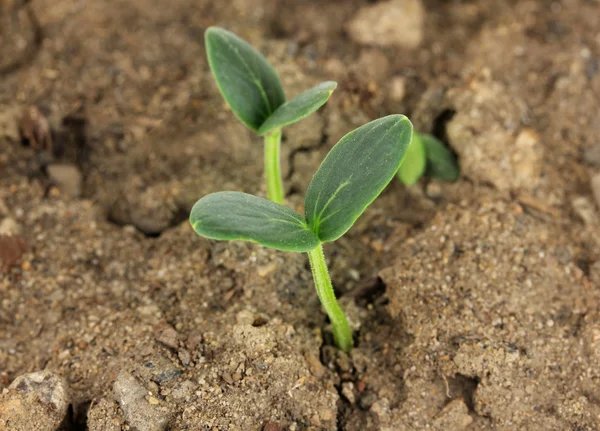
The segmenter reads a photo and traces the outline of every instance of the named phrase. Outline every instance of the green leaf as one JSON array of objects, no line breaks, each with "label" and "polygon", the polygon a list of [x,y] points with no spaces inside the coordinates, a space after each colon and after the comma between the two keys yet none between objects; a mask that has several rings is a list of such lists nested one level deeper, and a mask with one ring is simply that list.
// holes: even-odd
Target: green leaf
[{"label": "green leaf", "polygon": [[250,129],[257,131],[267,118],[285,102],[285,95],[280,81],[274,69],[263,56],[245,41],[227,30],[217,27],[209,27],[205,33],[205,43],[209,65],[221,93],[235,115]]},{"label": "green leaf", "polygon": [[297,122],[307,117],[326,103],[337,86],[337,83],[332,81],[326,81],[311,89],[301,94],[280,106],[261,126],[258,131],[259,135],[263,135],[269,132]]},{"label": "green leaf", "polygon": [[190,222],[195,231],[200,235],[209,238],[219,240],[245,240],[283,251],[309,252],[319,245],[319,241],[315,234],[309,230],[303,217],[293,210],[263,198],[239,192],[217,192],[203,197],[193,206],[190,216]]},{"label": "green leaf", "polygon": [[332,241],[343,235],[353,224],[371,202],[380,194],[396,173],[412,138],[412,124],[404,115],[391,115],[371,122],[351,132],[342,138],[327,155],[308,188],[305,200],[305,212],[307,221],[310,228],[322,242]]},{"label": "green leaf", "polygon": [[460,175],[460,171],[457,159],[453,153],[440,141],[431,135],[424,134],[421,135],[427,156],[427,174],[429,177],[445,181],[452,182],[456,181]]},{"label": "green leaf", "polygon": [[398,177],[404,184],[409,185],[415,184],[423,174],[425,171],[427,159],[424,145],[420,134],[413,132],[413,135],[411,143],[408,148],[398,171]]}]

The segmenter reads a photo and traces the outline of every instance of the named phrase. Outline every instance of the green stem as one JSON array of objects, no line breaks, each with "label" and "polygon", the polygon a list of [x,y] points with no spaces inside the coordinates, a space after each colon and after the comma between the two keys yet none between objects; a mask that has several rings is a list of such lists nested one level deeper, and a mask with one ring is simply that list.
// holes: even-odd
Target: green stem
[{"label": "green stem", "polygon": [[352,334],[345,316],[336,299],[323,252],[323,247],[320,245],[313,250],[308,252],[310,263],[317,292],[320,300],[331,322],[333,328],[334,338],[337,347],[346,352],[350,351],[353,345]]},{"label": "green stem", "polygon": [[265,148],[265,156],[264,160],[265,166],[265,172],[267,187],[267,194],[269,199],[274,202],[280,204],[284,204],[284,192],[281,173],[280,162],[280,155],[281,129],[278,129],[264,136]]}]

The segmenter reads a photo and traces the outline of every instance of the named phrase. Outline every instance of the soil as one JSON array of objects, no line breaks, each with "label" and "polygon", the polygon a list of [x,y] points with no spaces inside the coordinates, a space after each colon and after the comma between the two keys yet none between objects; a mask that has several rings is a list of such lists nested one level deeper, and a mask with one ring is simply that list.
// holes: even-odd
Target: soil
[{"label": "soil", "polygon": [[[354,0],[325,2],[282,0],[118,0],[110,2],[0,0],[0,429],[15,430],[385,430],[600,430],[600,216],[591,179],[600,169],[600,3],[595,0],[530,1]],[[229,113],[207,69],[202,32],[211,24],[237,32],[265,53],[281,75],[289,97],[325,79],[337,79],[340,85],[330,102],[314,116],[284,130],[283,161],[289,204],[301,210],[303,193],[323,157],[342,135],[370,120],[391,113],[406,113],[419,131],[435,133],[458,155],[463,175],[453,185],[425,179],[408,189],[395,180],[343,238],[325,247],[333,282],[355,330],[356,347],[348,356],[332,347],[332,334],[314,291],[306,256],[269,250],[252,244],[212,242],[196,236],[186,221],[189,208],[204,194],[223,189],[263,194],[261,142]],[[414,34],[405,39],[384,17],[410,20]]]}]

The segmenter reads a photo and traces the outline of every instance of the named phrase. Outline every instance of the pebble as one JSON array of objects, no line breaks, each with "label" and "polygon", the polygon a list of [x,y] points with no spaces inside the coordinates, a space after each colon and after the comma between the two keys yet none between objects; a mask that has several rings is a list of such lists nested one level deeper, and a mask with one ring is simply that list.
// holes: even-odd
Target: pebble
[{"label": "pebble", "polygon": [[177,349],[179,345],[178,334],[176,330],[172,327],[168,325],[164,325],[158,330],[158,334],[156,336],[156,340],[161,343],[173,349]]},{"label": "pebble", "polygon": [[134,376],[125,371],[121,371],[118,376],[113,386],[115,399],[119,404],[124,413],[125,419],[130,426],[139,431],[161,431],[165,430],[170,420],[170,413],[160,401],[156,398],[152,397],[157,403],[150,402],[147,390]]},{"label": "pebble", "polygon": [[182,349],[178,351],[178,357],[181,362],[183,366],[189,366],[191,362],[191,355],[189,351],[184,349]]},{"label": "pebble", "polygon": [[81,172],[77,166],[69,164],[54,164],[47,166],[47,174],[51,180],[61,192],[71,197],[77,197],[81,196],[82,192],[83,177]]},{"label": "pebble", "polygon": [[589,199],[585,197],[580,196],[575,198],[571,202],[572,206],[576,214],[580,217],[582,221],[589,225],[594,223],[596,219],[596,210],[593,204]]},{"label": "pebble", "polygon": [[430,199],[437,200],[441,199],[443,196],[443,192],[442,187],[440,183],[434,180],[432,180],[427,184],[425,193]]},{"label": "pebble", "polygon": [[[390,404],[388,398],[383,398],[371,404],[370,411],[379,421],[384,423],[389,420],[390,412]],[[361,405],[362,407],[362,400]]]},{"label": "pebble", "polygon": [[369,392],[362,396],[359,403],[360,407],[366,410],[370,408],[378,399],[377,397],[378,396],[373,393]]},{"label": "pebble", "polygon": [[281,429],[279,424],[275,422],[268,422],[263,429],[263,431],[280,431]]},{"label": "pebble", "polygon": [[410,49],[415,49],[422,43],[425,12],[421,0],[391,0],[361,7],[349,23],[347,29],[351,39],[356,42],[366,45],[385,46],[395,46]]},{"label": "pebble", "polygon": [[66,381],[61,377],[49,371],[39,371],[17,377],[8,388],[0,397],[0,430],[21,431],[56,431],[65,419],[70,402],[68,394],[68,387]]},{"label": "pebble", "polygon": [[341,392],[343,396],[347,399],[350,404],[352,405],[356,404],[356,398],[355,394],[354,385],[352,382],[345,382],[343,383],[342,384],[342,388]]},{"label": "pebble", "polygon": [[21,229],[17,222],[13,219],[8,217],[0,220],[0,236],[13,236],[21,234]]},{"label": "pebble", "polygon": [[249,310],[242,310],[236,314],[236,322],[237,324],[241,324],[252,325],[254,321],[255,317],[254,313]]}]

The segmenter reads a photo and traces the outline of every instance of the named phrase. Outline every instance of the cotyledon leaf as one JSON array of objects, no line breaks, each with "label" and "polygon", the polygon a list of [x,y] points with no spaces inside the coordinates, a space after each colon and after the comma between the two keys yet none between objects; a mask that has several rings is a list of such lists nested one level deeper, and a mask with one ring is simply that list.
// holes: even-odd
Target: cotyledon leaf
[{"label": "cotyledon leaf", "polygon": [[219,240],[243,240],[257,243],[272,248],[285,251],[307,252],[312,250],[321,243],[313,232],[309,230],[303,217],[298,213],[284,206],[263,198],[239,192],[228,191],[210,194],[202,198],[193,206],[190,216],[190,222],[195,231],[200,235],[209,238]]},{"label": "cotyledon leaf", "polygon": [[460,175],[460,169],[455,155],[440,141],[433,136],[425,134],[423,134],[422,138],[427,157],[427,176],[441,180],[451,182],[456,181]]},{"label": "cotyledon leaf", "polygon": [[246,126],[255,131],[285,102],[285,94],[280,80],[276,72],[266,59],[248,43],[231,32],[218,27],[209,27],[205,33],[205,43],[209,65],[221,93],[233,112]]},{"label": "cotyledon leaf", "polygon": [[307,117],[326,103],[337,86],[337,83],[333,81],[326,81],[306,91],[280,106],[261,126],[258,131],[259,135],[263,135],[274,130],[299,121]]},{"label": "cotyledon leaf", "polygon": [[409,185],[415,184],[423,174],[425,170],[427,161],[426,154],[423,142],[419,133],[413,132],[412,140],[408,148],[398,171],[398,177],[404,184]]},{"label": "cotyledon leaf", "polygon": [[391,115],[366,124],[343,137],[333,148],[326,157],[310,183],[305,198],[305,213],[309,227],[322,242],[333,241],[345,233],[373,200],[380,194],[396,173],[412,138],[412,125],[406,116],[400,115]]}]

